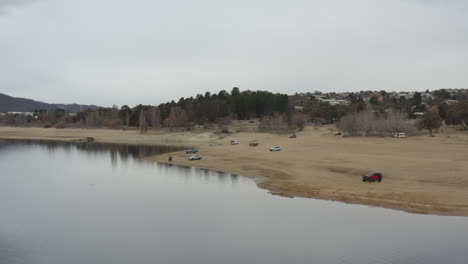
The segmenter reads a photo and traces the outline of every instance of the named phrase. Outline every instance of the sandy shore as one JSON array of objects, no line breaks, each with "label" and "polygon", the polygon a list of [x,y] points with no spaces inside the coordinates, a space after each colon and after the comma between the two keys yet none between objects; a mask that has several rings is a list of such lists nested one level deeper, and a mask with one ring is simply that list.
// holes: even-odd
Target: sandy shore
[{"label": "sandy shore", "polygon": [[188,146],[208,146],[214,143],[218,137],[217,135],[203,131],[197,132],[179,132],[157,131],[149,131],[143,135],[138,130],[134,129],[130,130],[92,129],[59,129],[51,128],[47,129],[34,127],[30,128],[6,127],[0,127],[0,138],[46,140],[77,141],[84,140],[88,137],[92,137],[97,142],[107,143],[126,144],[157,145]]},{"label": "sandy shore", "polygon": [[[388,138],[346,138],[332,135],[333,128],[322,127],[317,129],[308,128],[297,134],[298,138],[290,139],[285,135],[279,135],[263,133],[236,133],[224,138],[209,132],[199,133],[173,133],[151,132],[146,135],[141,135],[136,131],[98,130],[22,128],[0,128],[0,138],[18,138],[68,140],[90,136],[101,142],[133,144],[161,144],[197,146],[204,158],[199,161],[187,161],[188,156],[183,151],[147,158],[155,161],[166,163],[169,155],[173,156],[173,164],[217,170],[262,179],[257,185],[268,190],[273,194],[291,197],[307,197],[370,205],[401,210],[414,213],[468,216],[468,133],[454,131],[436,135],[436,137],[422,136],[402,139]],[[384,175],[382,183],[362,183],[361,175],[370,171],[381,171]],[[279,152],[269,152],[268,148],[274,145],[280,145],[283,149]],[[249,147],[248,142],[253,139],[258,139],[261,144],[257,147]],[[229,145],[230,138],[239,140],[240,145]]]}]

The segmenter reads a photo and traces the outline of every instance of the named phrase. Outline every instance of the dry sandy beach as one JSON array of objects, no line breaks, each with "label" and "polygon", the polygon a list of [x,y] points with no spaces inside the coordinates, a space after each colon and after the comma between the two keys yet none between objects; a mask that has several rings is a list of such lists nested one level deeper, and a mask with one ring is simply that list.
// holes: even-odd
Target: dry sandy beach
[{"label": "dry sandy beach", "polygon": [[[198,167],[233,173],[259,179],[258,185],[274,194],[290,197],[307,197],[370,205],[401,210],[415,213],[468,216],[468,133],[457,131],[447,131],[434,137],[425,136],[409,137],[404,139],[388,138],[346,138],[339,136],[334,136],[332,127],[308,128],[297,134],[297,139],[291,139],[286,135],[264,133],[244,132],[227,135],[221,135],[210,132],[153,132],[143,135],[134,130],[125,131],[98,129],[64,129],[20,128],[0,127],[0,138],[48,139],[70,141],[89,136],[101,142],[128,144],[159,144],[197,146],[204,158],[199,161],[188,161],[188,155],[182,151],[147,158],[159,162],[166,162],[169,156],[173,157],[172,164]],[[382,183],[362,183],[361,175],[371,171],[380,171],[384,175]],[[283,149],[279,152],[269,152],[269,147],[279,144]],[[257,147],[249,147],[248,142],[256,138],[261,144]],[[230,145],[231,138],[239,141],[240,145]]]}]

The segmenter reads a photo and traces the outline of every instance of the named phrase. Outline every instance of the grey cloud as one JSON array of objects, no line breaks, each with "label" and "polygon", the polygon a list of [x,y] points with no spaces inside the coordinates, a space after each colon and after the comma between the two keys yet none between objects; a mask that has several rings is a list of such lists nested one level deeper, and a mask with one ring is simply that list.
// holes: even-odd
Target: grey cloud
[{"label": "grey cloud", "polygon": [[[33,5],[23,5],[20,12],[12,12],[0,18],[0,73],[0,92],[52,102],[78,102],[101,105],[146,103],[152,104],[208,91],[229,90],[235,85],[243,89],[259,89],[280,92],[377,89],[398,90],[435,89],[443,87],[468,87],[468,76],[464,73],[468,66],[468,12],[467,1],[379,0],[294,0],[288,1],[266,0],[240,0],[236,1],[208,0],[191,1],[123,0],[46,0]],[[25,1],[7,1],[18,4]],[[8,2],[3,1],[0,10]]]},{"label": "grey cloud", "polygon": [[35,0],[0,0],[0,15],[5,14],[8,7],[17,7],[26,4],[26,3],[34,1]]}]

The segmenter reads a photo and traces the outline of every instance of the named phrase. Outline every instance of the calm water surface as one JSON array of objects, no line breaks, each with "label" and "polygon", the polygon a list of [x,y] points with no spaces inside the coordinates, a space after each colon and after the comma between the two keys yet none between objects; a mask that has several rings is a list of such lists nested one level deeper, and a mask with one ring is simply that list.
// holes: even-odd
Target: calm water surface
[{"label": "calm water surface", "polygon": [[309,199],[275,197],[256,187],[254,182],[244,177],[196,169],[163,165],[142,161],[139,157],[172,149],[90,144],[38,143],[26,141],[0,141],[0,264],[112,264],[197,263],[201,264],[222,263],[360,263],[430,263],[468,263],[468,218],[419,215],[378,208]]}]

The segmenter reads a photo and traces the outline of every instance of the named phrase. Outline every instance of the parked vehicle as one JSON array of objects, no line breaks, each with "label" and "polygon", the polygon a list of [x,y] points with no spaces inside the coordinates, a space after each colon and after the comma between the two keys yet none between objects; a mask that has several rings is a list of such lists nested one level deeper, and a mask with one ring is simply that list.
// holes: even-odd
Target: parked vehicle
[{"label": "parked vehicle", "polygon": [[383,177],[382,173],[376,172],[372,172],[362,176],[362,181],[365,182],[374,182],[376,181],[381,182]]},{"label": "parked vehicle", "polygon": [[257,147],[259,144],[257,140],[254,140],[250,142],[249,145],[251,147]]},{"label": "parked vehicle", "polygon": [[398,133],[394,133],[394,137],[397,138],[405,138],[406,136],[407,135],[403,132],[396,132]]},{"label": "parked vehicle", "polygon": [[189,160],[193,161],[194,160],[201,160],[202,158],[203,157],[199,154],[196,154],[191,156],[190,155]]},{"label": "parked vehicle", "polygon": [[336,136],[341,135],[342,135],[342,133],[338,131],[339,132],[335,132],[334,135],[338,135]]},{"label": "parked vehicle", "polygon": [[236,145],[239,144],[237,140],[231,140],[230,144],[232,145]]},{"label": "parked vehicle", "polygon": [[199,153],[198,152],[198,150],[194,148],[190,149],[189,149],[184,152],[187,154]]},{"label": "parked vehicle", "polygon": [[288,137],[291,138],[296,138],[297,137],[296,134],[292,134]]},{"label": "parked vehicle", "polygon": [[280,151],[281,149],[281,147],[279,146],[275,146],[269,149],[271,151],[269,152],[276,151]]}]

